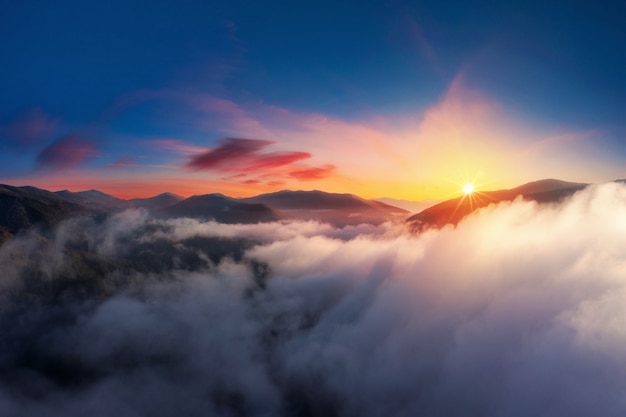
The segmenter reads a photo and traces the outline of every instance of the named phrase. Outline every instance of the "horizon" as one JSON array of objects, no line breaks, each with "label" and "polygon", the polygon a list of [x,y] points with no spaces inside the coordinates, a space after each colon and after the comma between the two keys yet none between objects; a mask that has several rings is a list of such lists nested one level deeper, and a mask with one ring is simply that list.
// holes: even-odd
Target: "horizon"
[{"label": "horizon", "polygon": [[62,1],[54,10],[37,3],[12,3],[5,9],[2,32],[8,40],[0,48],[4,61],[0,74],[7,87],[0,100],[0,183],[28,184],[46,189],[97,189],[122,198],[142,198],[174,190],[184,196],[214,192],[243,197],[287,189],[316,189],[371,198],[385,197],[413,201],[450,198],[469,181],[485,189],[505,189],[540,178],[564,178],[568,181],[591,183],[626,177],[626,56],[616,53],[626,46],[625,4],[611,1],[590,8],[586,3],[554,2],[540,6],[531,2],[444,5],[400,0],[392,3],[321,2],[297,6],[284,1],[263,5],[243,1],[220,5],[198,1],[147,6],[137,3]]},{"label": "horizon", "polygon": [[[136,197],[125,197],[108,192],[104,190],[95,188],[81,189],[70,189],[66,188],[60,189],[48,189],[35,186],[31,184],[4,184],[0,183],[0,185],[8,185],[14,187],[27,187],[31,186],[50,192],[57,193],[66,191],[74,193],[87,192],[94,191],[103,193],[122,200],[143,199],[156,197],[166,194],[170,194],[185,199],[196,196],[217,194],[236,199],[243,199],[251,197],[259,196],[263,194],[270,194],[284,192],[319,192],[333,194],[340,194],[351,195],[368,200],[398,200],[399,202],[414,203],[422,203],[431,202],[435,203],[464,196],[463,186],[459,188],[456,193],[440,199],[428,198],[421,200],[410,200],[385,196],[368,198],[354,193],[346,192],[330,192],[319,189],[281,189],[267,193],[261,193],[242,196],[237,196],[226,194],[219,192],[209,192],[198,194],[184,195],[172,190],[168,190],[154,194],[147,194]],[[500,191],[513,189],[521,186],[544,181],[557,181],[574,184],[583,184],[588,185],[625,181],[626,178],[617,178],[586,183],[571,181],[555,178],[542,178],[515,185],[509,188],[487,189],[481,186],[473,186],[473,191],[478,193]]]}]

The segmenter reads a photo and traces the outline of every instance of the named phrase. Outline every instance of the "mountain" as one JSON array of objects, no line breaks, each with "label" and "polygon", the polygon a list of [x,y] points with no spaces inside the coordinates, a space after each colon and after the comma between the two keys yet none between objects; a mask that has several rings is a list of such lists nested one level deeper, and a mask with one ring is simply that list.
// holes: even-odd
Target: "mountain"
[{"label": "mountain", "polygon": [[148,210],[157,210],[166,208],[174,205],[180,202],[185,199],[178,195],[172,193],[166,192],[153,197],[147,198],[137,198],[129,200],[126,200],[128,207],[135,208],[144,208]]},{"label": "mountain", "polygon": [[447,224],[456,224],[467,215],[476,210],[494,203],[506,201],[512,201],[519,196],[527,200],[532,200],[543,203],[557,202],[587,187],[590,184],[568,182],[552,179],[546,179],[528,183],[512,189],[494,191],[474,192],[471,197],[464,196],[442,202],[426,209],[410,217],[406,220],[413,231],[420,231],[431,226],[441,227]]},{"label": "mountain", "polygon": [[94,210],[107,211],[124,210],[130,208],[144,208],[148,210],[155,210],[162,209],[175,204],[183,200],[183,197],[177,195],[172,193],[164,193],[148,198],[138,198],[127,200],[121,199],[97,190],[74,192],[63,190],[54,193],[66,200]]},{"label": "mountain", "polygon": [[268,222],[280,220],[284,218],[282,214],[276,210],[264,204],[258,203],[251,203],[245,202],[219,194],[208,194],[204,195],[196,195],[181,201],[171,206],[158,211],[161,216],[170,217],[188,217],[199,218],[208,220],[213,219],[218,222],[225,223],[251,223]]},{"label": "mountain", "polygon": [[7,185],[0,185],[0,244],[22,230],[37,225],[48,229],[65,219],[81,215],[92,215],[96,213],[94,210],[67,200],[55,193],[33,187],[15,187]]},{"label": "mountain", "polygon": [[37,225],[47,229],[66,219],[77,216],[88,216],[103,215],[131,208],[145,208],[157,216],[174,217],[190,217],[210,219],[225,223],[253,223],[275,221],[286,217],[276,210],[263,204],[244,202],[218,194],[194,196],[187,199],[171,193],[164,193],[153,197],[124,200],[96,190],[72,192],[66,190],[53,192],[29,186],[19,187],[0,185],[0,244],[10,239],[21,230]]},{"label": "mountain", "polygon": [[378,201],[366,200],[351,194],[345,194],[329,193],[316,190],[312,191],[296,191],[284,190],[279,192],[264,194],[254,197],[240,199],[240,201],[251,203],[260,203],[276,208],[290,217],[305,220],[316,220],[330,223],[337,226],[355,225],[362,223],[380,224],[386,221],[406,216],[409,212],[403,209]]},{"label": "mountain", "polygon": [[[53,192],[29,186],[19,187],[0,185],[0,244],[13,236],[21,230],[37,225],[47,229],[68,218],[83,215],[94,216],[131,208],[146,208],[159,217],[189,217],[211,219],[225,223],[254,223],[275,221],[288,218],[323,221],[340,227],[363,223],[378,224],[391,220],[407,218],[408,211],[383,201],[367,200],[351,194],[341,194],[318,191],[293,191],[287,190],[241,199],[230,198],[221,194],[196,195],[186,199],[171,193],[164,193],[153,197],[124,200],[96,190],[77,192],[63,191]],[[568,182],[552,179],[548,179],[528,183],[512,189],[494,191],[476,192],[470,198],[466,196],[448,200],[432,206],[406,219],[409,228],[415,232],[430,227],[441,227],[447,224],[456,224],[464,217],[475,210],[493,203],[513,200],[519,196],[542,203],[559,201],[586,187],[589,184]],[[626,183],[625,179],[615,181]]]},{"label": "mountain", "polygon": [[59,196],[66,200],[94,210],[108,211],[112,209],[122,209],[126,208],[128,204],[127,201],[102,192],[97,190],[93,190],[76,192],[71,192],[67,190],[54,192]]}]

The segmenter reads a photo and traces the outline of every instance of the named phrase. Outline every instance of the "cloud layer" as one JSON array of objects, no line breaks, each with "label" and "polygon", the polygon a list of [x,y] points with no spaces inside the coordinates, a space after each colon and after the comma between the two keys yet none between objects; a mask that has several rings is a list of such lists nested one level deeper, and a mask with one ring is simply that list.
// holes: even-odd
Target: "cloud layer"
[{"label": "cloud layer", "polygon": [[312,222],[225,225],[188,219],[154,220],[142,211],[130,211],[104,220],[72,219],[50,236],[27,233],[0,248],[2,266],[0,321],[0,411],[3,416],[155,415],[278,416],[622,416],[626,411],[626,326],[626,186],[612,183],[588,188],[561,205],[542,206],[522,201],[486,207],[457,226],[413,236],[397,225],[357,226],[338,229]]}]

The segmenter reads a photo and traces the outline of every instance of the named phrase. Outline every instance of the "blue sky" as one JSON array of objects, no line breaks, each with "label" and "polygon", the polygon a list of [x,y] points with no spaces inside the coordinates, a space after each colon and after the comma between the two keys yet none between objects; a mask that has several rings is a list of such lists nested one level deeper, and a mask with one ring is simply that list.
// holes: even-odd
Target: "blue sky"
[{"label": "blue sky", "polygon": [[[333,135],[332,125],[351,132],[337,135],[335,143],[349,142],[375,169],[384,170],[385,163],[374,161],[376,150],[351,138],[364,128],[399,154],[407,153],[402,141],[429,141],[422,137],[407,139],[409,129],[424,130],[423,121],[437,109],[489,107],[490,116],[481,122],[506,120],[516,138],[501,137],[502,125],[491,141],[481,143],[476,131],[464,138],[442,138],[440,142],[468,150],[474,140],[489,153],[500,152],[497,135],[511,154],[558,137],[577,137],[560,154],[556,148],[519,167],[517,175],[499,175],[494,164],[469,164],[461,170],[481,173],[497,186],[546,175],[590,181],[625,175],[626,157],[626,7],[622,1],[470,2],[345,1],[341,2],[137,2],[21,2],[6,3],[0,21],[3,93],[0,99],[1,181],[69,188],[85,186],[76,177],[99,179],[98,184],[113,192],[133,194],[132,188],[162,176],[206,185],[207,190],[246,194],[283,187],[364,190],[373,182],[345,156],[346,147],[338,146],[341,157],[330,157],[311,135],[300,136],[299,132]],[[237,185],[212,168],[190,169],[190,159],[216,149],[226,138],[271,140],[266,152],[308,152],[311,162],[266,173],[238,172],[248,177]],[[431,184],[440,172],[405,169],[417,186]],[[288,173],[326,167],[327,177],[297,182]],[[453,124],[474,122],[463,119],[462,109],[444,112]],[[403,175],[401,169],[389,174],[390,183],[398,184],[396,195],[409,196],[395,180]],[[550,170],[550,159],[563,154],[568,170],[560,160]],[[43,151],[59,163],[43,163]],[[330,120],[323,128],[309,121]],[[577,164],[579,178],[570,178]],[[526,172],[540,166],[534,174]]]}]

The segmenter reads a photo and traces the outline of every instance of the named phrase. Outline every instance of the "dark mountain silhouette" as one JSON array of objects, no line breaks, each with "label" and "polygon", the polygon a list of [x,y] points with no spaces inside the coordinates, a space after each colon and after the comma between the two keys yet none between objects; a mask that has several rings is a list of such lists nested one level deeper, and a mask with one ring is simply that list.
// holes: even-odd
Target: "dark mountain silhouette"
[{"label": "dark mountain silhouette", "polygon": [[[379,224],[389,220],[405,218],[409,211],[380,201],[367,200],[351,194],[328,193],[320,191],[281,191],[248,198],[236,199],[219,194],[196,195],[186,199],[171,193],[164,193],[153,197],[124,200],[96,190],[77,192],[63,191],[53,192],[29,186],[19,187],[0,185],[0,244],[24,229],[37,225],[47,229],[65,219],[82,215],[95,216],[132,208],[145,208],[158,217],[188,217],[210,219],[225,223],[250,223],[267,222],[290,218],[327,222],[340,227],[362,223]],[[429,227],[441,227],[447,224],[456,224],[464,217],[475,210],[493,203],[514,200],[517,196],[542,203],[557,202],[586,187],[589,184],[568,182],[552,179],[546,179],[525,184],[512,189],[494,191],[476,192],[470,198],[466,196],[445,201],[428,208],[406,219],[411,230],[419,231]],[[626,178],[616,182],[626,183]]]},{"label": "dark mountain silhouette", "polygon": [[93,215],[97,213],[85,206],[68,201],[55,193],[29,186],[23,187],[15,187],[7,185],[0,185],[0,244],[22,230],[37,225],[47,228],[52,227],[62,220],[76,216],[85,215]]},{"label": "dark mountain silhouette", "polygon": [[93,190],[78,192],[63,191],[53,192],[29,186],[17,187],[6,185],[0,185],[0,244],[9,239],[23,229],[38,225],[48,229],[61,221],[72,217],[84,215],[92,216],[110,213],[132,208],[143,208],[154,211],[172,206],[184,198],[171,193],[165,193],[149,198],[140,198],[128,200],[121,199],[97,190]]},{"label": "dark mountain silhouette", "polygon": [[175,204],[184,199],[182,197],[172,193],[164,193],[148,198],[138,198],[127,200],[121,199],[97,190],[74,192],[65,190],[54,193],[67,200],[91,209],[103,211],[122,210],[130,208],[144,208],[150,210],[162,209]]},{"label": "dark mountain silhouette", "polygon": [[128,205],[127,201],[102,192],[97,190],[92,190],[76,192],[71,192],[67,190],[62,190],[54,193],[66,200],[91,209],[108,211],[112,209],[125,209]]},{"label": "dark mountain silhouette", "polygon": [[206,194],[193,196],[159,211],[159,215],[169,217],[188,217],[199,218],[208,220],[213,219],[216,221],[224,223],[252,223],[278,221],[286,217],[279,212],[265,204],[245,202],[219,194]]},{"label": "dark mountain silhouette", "polygon": [[263,194],[255,197],[241,199],[240,201],[265,204],[275,208],[293,218],[308,220],[316,220],[330,223],[337,226],[354,225],[362,223],[379,224],[395,218],[400,218],[407,215],[409,211],[378,201],[366,200],[351,194],[345,194],[329,193],[316,190],[312,191],[296,191],[284,190],[274,193]]},{"label": "dark mountain silhouette", "polygon": [[553,179],[546,179],[528,183],[511,189],[493,191],[475,192],[471,196],[464,196],[442,202],[426,209],[408,218],[407,222],[413,231],[420,231],[429,227],[440,227],[450,224],[456,224],[467,215],[476,210],[494,203],[506,201],[512,201],[519,196],[527,200],[532,200],[543,203],[557,202],[587,187],[590,184],[569,182]]},{"label": "dark mountain silhouette", "polygon": [[134,208],[144,208],[148,210],[157,210],[166,208],[172,206],[181,201],[185,199],[178,195],[172,193],[166,192],[153,197],[147,198],[137,198],[129,200],[126,200],[129,207]]}]

